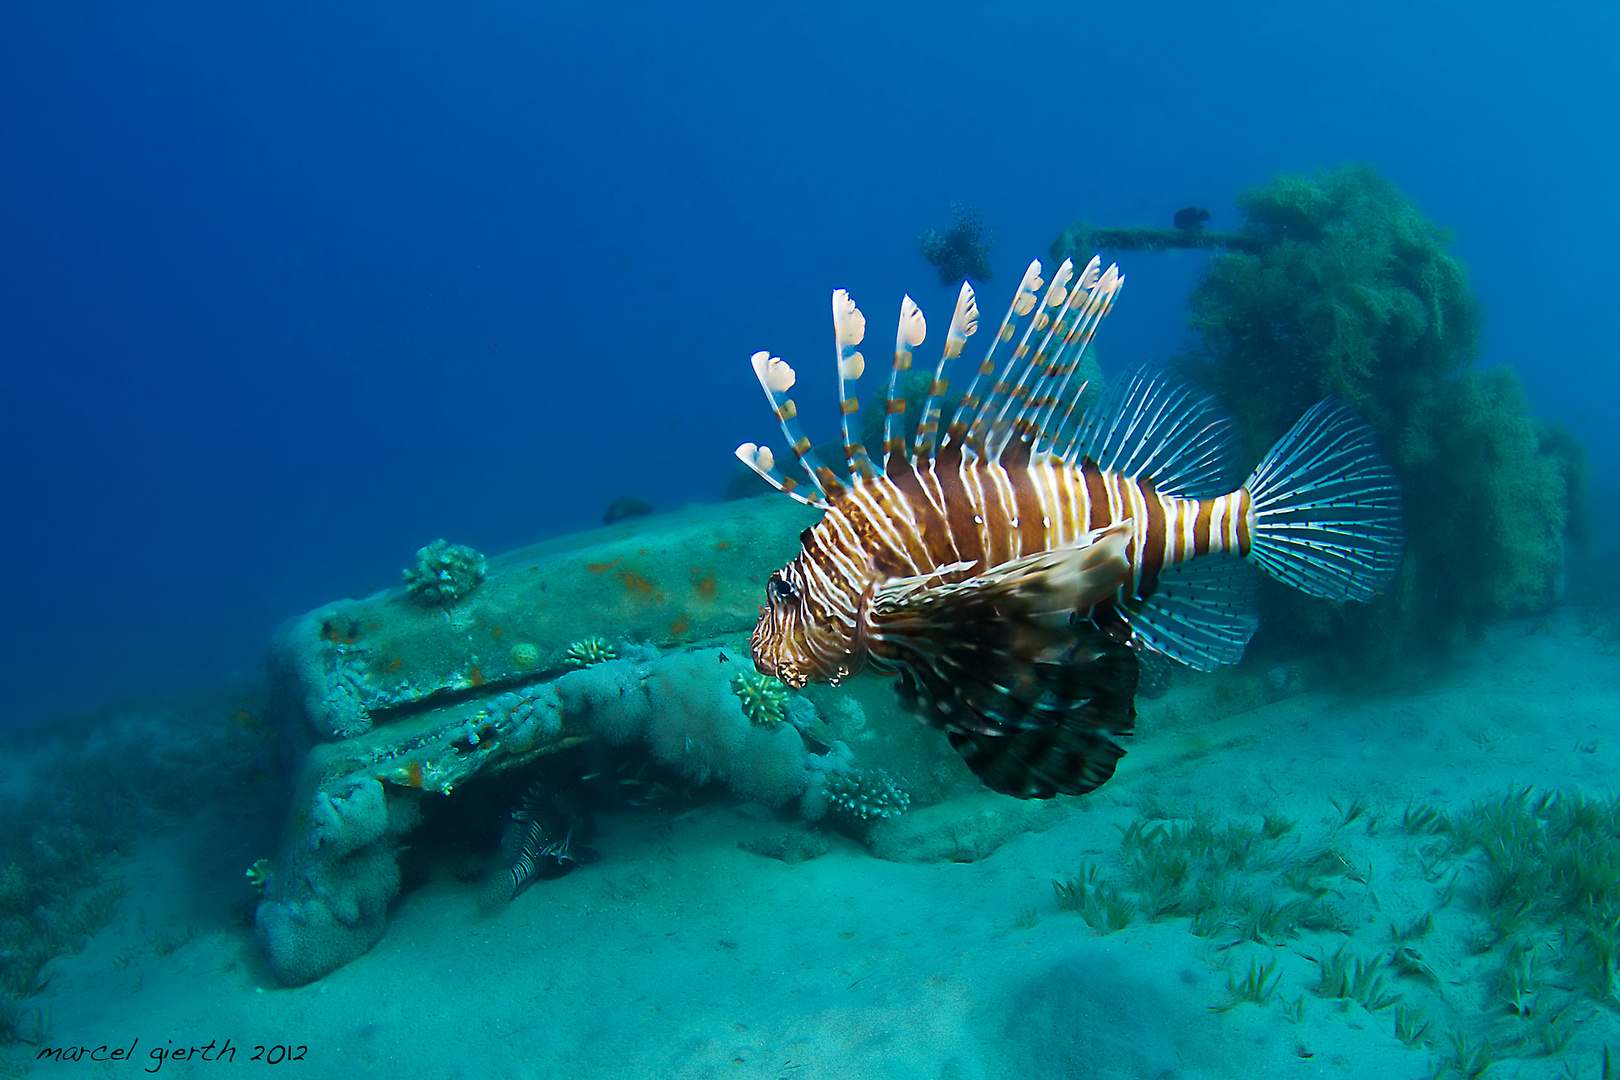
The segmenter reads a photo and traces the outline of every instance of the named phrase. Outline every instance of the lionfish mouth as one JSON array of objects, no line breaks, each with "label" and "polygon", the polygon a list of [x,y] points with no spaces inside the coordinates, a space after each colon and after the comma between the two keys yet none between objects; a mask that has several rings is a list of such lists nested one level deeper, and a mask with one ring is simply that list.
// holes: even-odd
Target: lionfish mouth
[{"label": "lionfish mouth", "polygon": [[793,689],[800,690],[811,680],[806,675],[790,662],[785,662],[776,665],[776,669],[773,673],[778,679]]},{"label": "lionfish mouth", "polygon": [[800,689],[810,681],[800,667],[791,660],[782,656],[783,650],[780,641],[770,641],[757,630],[750,639],[750,649],[756,669],[759,673],[776,678],[795,689]]},{"label": "lionfish mouth", "polygon": [[752,651],[756,669],[762,674],[774,677],[796,690],[803,688],[810,680],[800,667],[790,660],[779,660],[757,648]]}]

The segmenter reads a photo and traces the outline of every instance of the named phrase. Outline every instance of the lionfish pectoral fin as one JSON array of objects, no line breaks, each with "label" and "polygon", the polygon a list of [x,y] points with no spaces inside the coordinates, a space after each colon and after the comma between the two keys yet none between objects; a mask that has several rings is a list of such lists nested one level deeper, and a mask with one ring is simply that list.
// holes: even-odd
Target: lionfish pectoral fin
[{"label": "lionfish pectoral fin", "polygon": [[[992,790],[1019,798],[1049,798],[1057,794],[1078,795],[1094,790],[1111,778],[1124,751],[1113,739],[1081,722],[998,736],[949,732],[949,741],[975,775]],[[1133,707],[1123,703],[1119,707],[1134,713]]]},{"label": "lionfish pectoral fin", "polygon": [[870,599],[868,647],[875,661],[900,671],[902,699],[932,725],[946,730],[972,769],[993,789],[1026,798],[1089,790],[1106,777],[1107,733],[1126,734],[1134,722],[1136,658],[1128,643],[1107,634],[1085,615],[1093,606],[1106,605],[1130,576],[1124,552],[1132,525],[1127,521],[1088,536],[1081,544],[1013,560],[963,580],[940,583],[940,574],[889,580],[875,588]]},{"label": "lionfish pectoral fin", "polygon": [[[1036,665],[1037,679],[1046,689],[1048,707],[1041,711],[1041,727],[983,726],[972,728],[946,722],[948,740],[973,773],[990,789],[1020,798],[1049,798],[1057,794],[1083,795],[1110,779],[1124,751],[1115,738],[1130,734],[1134,726],[1138,667],[1136,651],[1127,643],[1115,640],[1087,621],[1069,631],[1071,642],[1064,664]],[[912,687],[941,719],[940,703],[951,700],[941,696],[960,686],[960,669],[951,681],[941,680],[937,669],[916,668],[903,672],[902,685]]]},{"label": "lionfish pectoral fin", "polygon": [[1197,670],[1209,671],[1238,662],[1258,626],[1257,605],[1258,574],[1254,567],[1235,555],[1203,556],[1177,565],[1160,574],[1153,596],[1127,604],[1127,616],[1136,645],[1151,649]]},{"label": "lionfish pectoral fin", "polygon": [[[965,578],[946,580],[970,569],[969,564],[952,564],[921,575],[887,579],[875,585],[869,599],[871,649],[882,660],[892,648],[925,648],[933,643],[965,640],[977,634],[1011,632],[1021,627],[1040,628],[1037,638],[1052,630],[1067,630],[1071,616],[1108,601],[1131,576],[1126,551],[1134,523],[1128,519],[1087,534],[1074,544],[1010,560]],[[1043,653],[1020,650],[1018,656],[1034,661]],[[986,627],[987,620],[1003,628]]]}]

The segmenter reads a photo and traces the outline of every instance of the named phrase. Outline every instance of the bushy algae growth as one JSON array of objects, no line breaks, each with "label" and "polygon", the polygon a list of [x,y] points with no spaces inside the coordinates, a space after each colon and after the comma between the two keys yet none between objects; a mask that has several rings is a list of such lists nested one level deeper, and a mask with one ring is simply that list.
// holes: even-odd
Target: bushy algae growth
[{"label": "bushy algae growth", "polygon": [[1475,370],[1482,317],[1462,264],[1448,251],[1451,237],[1370,167],[1356,165],[1310,176],[1285,175],[1239,196],[1245,248],[1213,256],[1191,298],[1191,323],[1203,341],[1188,367],[1238,417],[1252,461],[1320,398],[1331,394],[1353,405],[1375,428],[1382,452],[1400,476],[1405,494],[1408,558],[1387,599],[1367,609],[1354,604],[1339,611],[1275,590],[1265,625],[1274,640],[1335,629],[1352,631],[1362,651],[1381,652],[1416,640],[1451,640],[1495,617],[1535,607],[1551,598],[1561,569],[1564,533],[1580,480],[1580,447],[1532,421],[1520,383],[1510,369]]}]

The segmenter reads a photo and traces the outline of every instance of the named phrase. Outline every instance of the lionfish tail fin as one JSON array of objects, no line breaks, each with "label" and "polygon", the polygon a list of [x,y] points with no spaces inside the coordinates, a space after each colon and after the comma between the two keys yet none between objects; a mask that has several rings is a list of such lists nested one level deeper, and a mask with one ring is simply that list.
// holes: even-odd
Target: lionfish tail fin
[{"label": "lionfish tail fin", "polygon": [[945,730],[970,767],[993,789],[1025,798],[1087,792],[1108,778],[1121,751],[1107,736],[1128,733],[1133,725],[1137,659],[1124,636],[1102,632],[1082,613],[1114,596],[1131,575],[1125,551],[1133,527],[1128,520],[1087,536],[1076,545],[1021,558],[970,576],[972,567],[957,563],[924,576],[887,580],[875,588],[864,611],[868,650],[876,661],[900,673],[902,698],[930,724]]},{"label": "lionfish tail fin", "polygon": [[1336,600],[1371,600],[1389,584],[1399,566],[1404,544],[1401,520],[1401,496],[1398,480],[1379,455],[1372,430],[1346,405],[1330,397],[1315,406],[1272,448],[1245,486],[1252,497],[1251,558],[1272,576],[1311,595]]}]

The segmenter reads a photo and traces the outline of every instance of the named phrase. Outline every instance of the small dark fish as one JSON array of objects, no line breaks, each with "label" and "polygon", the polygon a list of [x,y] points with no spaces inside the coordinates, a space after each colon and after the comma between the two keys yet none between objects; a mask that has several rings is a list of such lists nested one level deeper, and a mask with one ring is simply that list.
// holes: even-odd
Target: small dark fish
[{"label": "small dark fish", "polygon": [[626,496],[616,500],[610,504],[603,516],[603,525],[611,524],[626,518],[649,514],[653,508],[649,503],[639,497],[631,496]]},{"label": "small dark fish", "polygon": [[1190,206],[1177,211],[1174,216],[1174,224],[1177,229],[1188,230],[1197,230],[1203,228],[1203,222],[1208,221],[1211,215],[1207,209],[1194,206]]},{"label": "small dark fish", "polygon": [[511,839],[516,849],[514,861],[504,876],[504,895],[507,900],[513,899],[536,880],[550,880],[565,875],[577,866],[600,861],[600,854],[581,843],[581,839],[590,839],[595,830],[587,814],[561,793],[550,788],[542,778],[532,785],[511,815],[516,825]]}]

